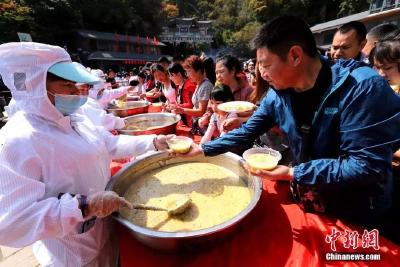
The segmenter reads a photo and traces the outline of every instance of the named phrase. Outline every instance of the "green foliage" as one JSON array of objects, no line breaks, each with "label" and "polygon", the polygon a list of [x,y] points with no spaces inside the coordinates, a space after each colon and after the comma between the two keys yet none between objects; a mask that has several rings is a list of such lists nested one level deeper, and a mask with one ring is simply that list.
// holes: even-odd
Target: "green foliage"
[{"label": "green foliage", "polygon": [[367,9],[368,9],[369,5],[371,1],[369,0],[342,0],[339,6],[339,11],[338,16],[345,16],[363,11]]},{"label": "green foliage", "polygon": [[162,8],[162,0],[138,0],[132,1],[126,0],[129,6],[132,11],[125,20],[128,21],[132,20],[132,26],[133,26],[129,32],[131,32],[135,34],[139,34],[143,36],[152,36],[158,34],[161,30],[161,26],[164,21],[161,20]]},{"label": "green foliage", "polygon": [[172,18],[174,18],[178,17],[179,13],[179,9],[178,6],[172,3],[169,3],[166,1],[162,3],[162,10],[164,17],[168,20]]},{"label": "green foliage", "polygon": [[39,1],[31,0],[25,0],[25,4],[31,8],[32,12],[32,16],[36,24],[30,29],[33,33],[33,40],[46,43],[57,43],[61,45],[65,45],[65,40],[71,37],[75,29],[80,27],[82,23],[82,17],[80,11],[76,9],[77,6],[76,1],[58,0],[60,1],[52,0],[43,0]]},{"label": "green foliage", "polygon": [[34,25],[34,21],[31,15],[31,9],[27,6],[23,4],[18,3],[12,0],[4,0],[0,5],[0,43],[5,42],[18,41],[17,32],[31,32],[30,28]]},{"label": "green foliage", "polygon": [[236,55],[240,57],[254,57],[254,55],[252,55],[251,40],[253,39],[261,25],[257,22],[251,22],[247,24],[243,27],[243,28],[233,34],[229,40],[228,44],[233,50]]},{"label": "green foliage", "polygon": [[367,10],[370,0],[322,0],[316,1],[306,0],[170,0],[19,0],[2,0],[0,4],[0,42],[17,41],[17,31],[30,32],[34,40],[62,45],[73,39],[72,35],[76,29],[84,28],[85,29],[134,35],[151,36],[161,33],[161,27],[168,19],[176,17],[194,17],[198,19],[213,19],[214,37],[213,47],[230,46],[239,56],[251,56],[251,51],[249,43],[259,26],[274,17],[285,14],[296,15],[302,17],[311,25],[355,13]]},{"label": "green foliage", "polygon": [[223,46],[228,46],[232,48],[234,52],[241,56],[251,56],[251,51],[249,43],[260,25],[277,16],[286,14],[299,16],[306,20],[310,25],[337,18],[338,13],[343,16],[348,14],[362,11],[367,9],[369,0],[321,0],[317,1],[307,0],[218,0],[166,0],[166,2],[176,5],[179,10],[179,16],[194,17],[213,20],[214,35],[214,47]]},{"label": "green foliage", "polygon": [[84,28],[91,30],[114,32],[122,34],[128,33],[133,35],[137,34],[151,36],[158,34],[161,28],[161,23],[160,16],[162,13],[161,0],[136,0],[134,1],[122,0],[27,0],[21,1],[3,0],[0,6],[0,29],[2,33],[0,36],[0,42],[15,41],[19,40],[16,33],[18,31],[31,33],[34,41],[49,43],[55,43],[61,45],[68,44],[72,40],[76,30]]}]

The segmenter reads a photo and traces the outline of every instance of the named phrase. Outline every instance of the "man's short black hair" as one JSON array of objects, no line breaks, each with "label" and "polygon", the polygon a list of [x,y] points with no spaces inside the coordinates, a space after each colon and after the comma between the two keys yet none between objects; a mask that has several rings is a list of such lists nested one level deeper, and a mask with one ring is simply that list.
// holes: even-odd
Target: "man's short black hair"
[{"label": "man's short black hair", "polygon": [[378,40],[380,40],[384,39],[386,35],[393,32],[397,30],[398,28],[395,24],[385,23],[381,24],[380,24],[374,27],[368,32],[368,36],[371,38]]},{"label": "man's short black hair", "polygon": [[255,49],[266,48],[270,51],[278,55],[282,60],[286,60],[287,54],[291,47],[296,45],[300,46],[307,55],[311,57],[316,57],[318,53],[314,37],[309,27],[305,21],[298,17],[292,16],[280,16],[263,25],[253,40],[253,46]]},{"label": "man's short black hair", "polygon": [[170,60],[165,56],[163,56],[159,58],[157,62],[160,63],[165,63],[170,64],[171,63]]},{"label": "man's short black hair", "polygon": [[343,34],[353,30],[356,32],[359,43],[363,42],[366,38],[367,31],[365,26],[362,22],[358,21],[351,21],[349,22],[344,24],[337,29],[337,32],[339,32]]}]

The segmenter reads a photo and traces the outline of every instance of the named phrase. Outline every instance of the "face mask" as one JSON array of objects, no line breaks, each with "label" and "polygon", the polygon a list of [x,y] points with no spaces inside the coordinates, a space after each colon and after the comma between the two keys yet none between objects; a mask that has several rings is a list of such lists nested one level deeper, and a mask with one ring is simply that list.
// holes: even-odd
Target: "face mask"
[{"label": "face mask", "polygon": [[56,94],[52,94],[50,91],[49,93],[54,96],[55,100],[55,105],[56,109],[64,115],[66,116],[70,115],[76,111],[79,107],[86,103],[87,99],[87,95],[74,95]]}]

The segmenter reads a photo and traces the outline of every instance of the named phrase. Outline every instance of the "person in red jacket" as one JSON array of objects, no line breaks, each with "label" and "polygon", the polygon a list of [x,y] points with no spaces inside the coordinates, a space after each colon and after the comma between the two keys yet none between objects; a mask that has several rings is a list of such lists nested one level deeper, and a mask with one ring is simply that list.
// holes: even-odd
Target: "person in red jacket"
[{"label": "person in red jacket", "polygon": [[[184,108],[192,108],[193,106],[192,100],[191,100],[196,88],[196,84],[192,82],[187,78],[186,73],[182,65],[178,63],[174,63],[168,70],[171,79],[177,86],[177,106]],[[191,117],[190,115],[182,115],[181,123],[185,125],[190,127],[192,126]],[[168,109],[172,109],[175,107],[168,107]]]}]

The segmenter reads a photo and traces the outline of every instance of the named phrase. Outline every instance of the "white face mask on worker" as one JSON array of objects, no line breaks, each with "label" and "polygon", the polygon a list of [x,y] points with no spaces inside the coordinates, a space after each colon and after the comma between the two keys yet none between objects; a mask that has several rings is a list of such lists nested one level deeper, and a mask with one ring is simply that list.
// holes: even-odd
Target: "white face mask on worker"
[{"label": "white face mask on worker", "polygon": [[66,116],[70,115],[75,112],[78,108],[86,103],[88,96],[86,95],[72,95],[58,94],[54,94],[50,92],[47,92],[50,94],[54,96],[54,100],[56,109],[64,115]]}]

